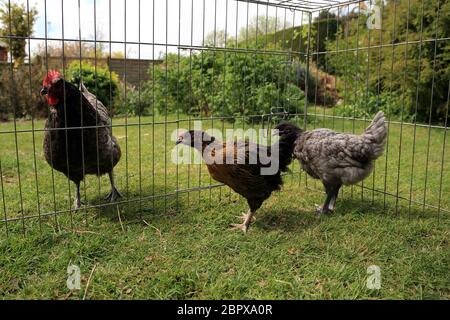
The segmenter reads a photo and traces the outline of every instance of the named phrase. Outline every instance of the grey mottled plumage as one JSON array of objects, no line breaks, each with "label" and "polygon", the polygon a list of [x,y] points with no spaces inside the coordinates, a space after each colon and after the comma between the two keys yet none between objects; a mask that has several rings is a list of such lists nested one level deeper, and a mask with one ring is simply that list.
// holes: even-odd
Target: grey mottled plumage
[{"label": "grey mottled plumage", "polygon": [[59,73],[51,71],[44,81],[42,94],[46,96],[51,108],[45,126],[46,130],[44,136],[44,153],[46,161],[56,170],[63,173],[77,185],[75,206],[76,210],[81,206],[80,191],[80,183],[86,174],[102,175],[108,173],[110,178],[111,186],[111,192],[107,199],[114,202],[120,195],[115,186],[113,176],[113,169],[120,159],[121,155],[120,147],[116,139],[112,134],[111,123],[108,111],[104,105],[81,84],[80,89],[63,79]]},{"label": "grey mottled plumage", "polygon": [[311,177],[321,180],[325,188],[327,195],[325,203],[321,211],[325,213],[333,210],[338,193],[342,185],[350,185],[358,183],[370,175],[373,168],[373,162],[383,153],[387,134],[387,129],[383,112],[377,113],[372,122],[361,135],[335,132],[329,129],[318,129],[310,131],[304,131],[294,125],[287,123],[281,123],[275,128],[280,131],[280,135],[296,135],[294,147],[294,155],[299,161],[302,167]]}]

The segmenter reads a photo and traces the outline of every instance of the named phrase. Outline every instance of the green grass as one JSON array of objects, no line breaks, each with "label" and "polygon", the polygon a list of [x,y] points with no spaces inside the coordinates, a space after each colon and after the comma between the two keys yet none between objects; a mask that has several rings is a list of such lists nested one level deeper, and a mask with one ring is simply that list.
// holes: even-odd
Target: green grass
[{"label": "green grass", "polygon": [[[42,157],[42,132],[35,132],[36,150],[34,154],[31,133],[17,133],[21,190],[20,194],[14,134],[0,134],[2,187],[0,194],[0,215],[9,219],[8,223],[0,222],[0,298],[82,299],[90,274],[95,266],[86,295],[87,299],[209,299],[322,299],[393,299],[450,299],[449,249],[450,171],[450,140],[448,136],[444,147],[444,129],[417,128],[414,155],[414,170],[412,172],[414,127],[403,126],[400,158],[400,125],[391,124],[387,155],[377,160],[375,173],[364,181],[364,186],[345,187],[341,194],[334,214],[317,218],[314,213],[314,205],[323,202],[321,184],[301,174],[297,163],[292,165],[293,174],[286,176],[283,190],[273,195],[257,213],[257,219],[246,235],[228,229],[228,225],[239,220],[235,217],[247,209],[245,200],[225,188],[175,194],[177,190],[213,184],[204,166],[171,164],[170,158],[173,142],[165,139],[177,127],[176,123],[150,125],[153,118],[142,118],[141,132],[137,126],[121,127],[114,128],[114,133],[119,139],[124,155],[115,172],[119,188],[130,202],[117,206],[92,208],[76,212],[70,211],[73,201],[74,186],[60,173],[52,171]],[[82,192],[90,205],[102,205],[102,199],[108,192],[108,179],[88,176]],[[360,133],[368,123],[318,118],[310,120],[309,127],[327,127]],[[71,291],[66,288],[67,268],[70,264],[78,265],[82,273],[82,287],[80,291]],[[379,265],[382,273],[382,290],[366,289],[367,267],[371,265]],[[204,127],[233,127],[218,121],[207,121]],[[21,121],[16,124],[19,130],[31,129],[31,121]],[[13,123],[2,123],[0,131],[13,130]],[[43,129],[43,121],[36,121],[36,129]],[[128,118],[128,124],[139,122],[138,118]],[[125,119],[115,119],[114,124],[123,124]],[[187,122],[180,122],[179,127],[187,127]],[[52,214],[55,210],[63,212],[56,216]],[[156,121],[164,121],[164,117],[157,117]],[[396,200],[396,194],[406,199]],[[446,155],[442,163],[443,147]],[[33,217],[25,220],[14,218]],[[36,156],[36,178],[34,162]]]}]

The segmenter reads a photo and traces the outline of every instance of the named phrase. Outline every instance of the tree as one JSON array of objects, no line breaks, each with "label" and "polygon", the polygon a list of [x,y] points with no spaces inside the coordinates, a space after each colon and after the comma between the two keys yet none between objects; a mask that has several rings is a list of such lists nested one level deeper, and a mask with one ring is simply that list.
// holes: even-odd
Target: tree
[{"label": "tree", "polygon": [[[81,51],[80,48],[80,41],[74,41],[70,42],[64,41],[64,56],[72,58],[80,58],[80,50],[81,52],[81,58],[93,58],[95,57],[100,58],[106,57],[106,54],[98,44],[96,49],[92,43],[81,42]],[[39,44],[37,48],[37,54],[43,57],[47,56],[56,57],[62,57],[63,53],[62,42],[57,45],[53,43],[48,43],[47,46]]]},{"label": "tree", "polygon": [[244,27],[240,29],[238,37],[239,41],[243,41],[255,39],[257,35],[260,36],[266,34],[274,33],[284,29],[290,28],[292,25],[291,23],[282,19],[282,18],[270,16],[255,16],[249,21],[248,26]]},{"label": "tree", "polygon": [[2,0],[0,10],[0,20],[1,24],[0,31],[0,35],[10,37],[6,42],[9,46],[9,50],[14,60],[15,66],[22,64],[27,55],[25,50],[26,42],[26,38],[31,36],[32,32],[38,13],[36,8],[29,8],[28,11],[24,4],[20,4],[3,1]]},{"label": "tree", "polygon": [[[450,2],[446,0],[411,0],[407,1],[387,0],[382,3],[382,30],[369,30],[366,25],[367,17],[356,12],[340,18],[337,35],[338,41],[326,41],[326,50],[339,53],[329,54],[327,70],[340,78],[339,85],[345,101],[359,108],[367,108],[372,96],[377,103],[373,111],[386,107],[391,115],[399,115],[405,118],[412,117],[421,122],[446,123],[448,96],[450,73],[450,45],[446,40],[450,35]],[[349,49],[370,47],[370,50],[348,50]],[[382,105],[384,100],[388,106]]]},{"label": "tree", "polygon": [[[331,42],[336,40],[336,34],[338,30],[338,18],[336,14],[332,12],[326,11],[321,11],[318,16],[315,18],[311,28],[314,35],[314,40],[313,47],[311,48],[313,52],[326,52],[326,45],[327,41]],[[326,69],[326,54],[318,54],[313,56],[314,61],[316,61],[318,65],[324,69]]]},{"label": "tree", "polygon": [[226,34],[224,30],[220,30],[215,32],[214,31],[209,33],[205,38],[204,42],[205,46],[216,47],[225,47],[226,43],[228,45],[234,41],[234,39],[228,36],[230,35]]}]

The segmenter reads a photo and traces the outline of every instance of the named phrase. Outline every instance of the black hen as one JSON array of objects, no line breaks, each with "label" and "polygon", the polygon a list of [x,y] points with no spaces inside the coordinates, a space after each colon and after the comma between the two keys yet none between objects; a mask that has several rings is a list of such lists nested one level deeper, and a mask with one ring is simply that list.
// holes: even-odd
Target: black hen
[{"label": "black hen", "polygon": [[99,176],[108,173],[111,185],[111,192],[106,199],[112,202],[121,196],[114,184],[113,169],[120,159],[121,151],[116,138],[112,135],[111,122],[107,109],[100,101],[81,84],[79,89],[72,84],[64,80],[60,73],[56,71],[49,71],[44,80],[41,95],[45,96],[50,106],[50,112],[45,125],[44,146],[45,159],[54,169],[63,173],[76,184],[75,210],[81,207],[80,191],[80,183],[86,174],[94,174]]},{"label": "black hen", "polygon": [[316,179],[320,179],[324,185],[327,196],[321,212],[326,213],[333,211],[339,190],[342,185],[350,185],[358,183],[370,175],[373,168],[374,161],[383,153],[387,134],[387,129],[385,123],[385,118],[383,112],[378,112],[371,123],[361,135],[357,135],[344,133],[338,133],[328,129],[318,129],[310,131],[304,131],[291,123],[281,123],[275,128],[279,130],[280,137],[294,135],[298,138],[295,139],[294,155],[299,161],[303,169],[312,177]]},{"label": "black hen", "polygon": [[[251,222],[254,218],[253,216],[267,198],[269,198],[272,192],[280,189],[282,182],[280,173],[287,170],[287,166],[291,161],[295,136],[292,136],[292,141],[290,141],[288,136],[281,138],[278,145],[279,149],[279,157],[272,159],[273,147],[253,144],[248,141],[235,141],[227,143],[219,142],[214,138],[203,132],[191,130],[185,132],[178,137],[177,144],[181,143],[196,148],[202,155],[206,163],[210,175],[216,180],[227,185],[236,192],[246,198],[249,206],[249,212],[243,215],[243,224],[233,224],[232,226],[246,232]],[[264,171],[273,165],[274,171]]]}]

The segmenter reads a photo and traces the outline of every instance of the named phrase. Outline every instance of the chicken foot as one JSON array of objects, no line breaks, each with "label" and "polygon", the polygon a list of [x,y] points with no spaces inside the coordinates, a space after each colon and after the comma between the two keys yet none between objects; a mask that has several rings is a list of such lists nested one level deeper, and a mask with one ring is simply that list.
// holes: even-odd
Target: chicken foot
[{"label": "chicken foot", "polygon": [[252,221],[253,222],[255,220],[254,213],[249,209],[247,213],[242,213],[244,214],[240,217],[243,221],[243,223],[241,224],[231,224],[231,228],[233,229],[237,229],[241,230],[245,233],[246,233]]}]

